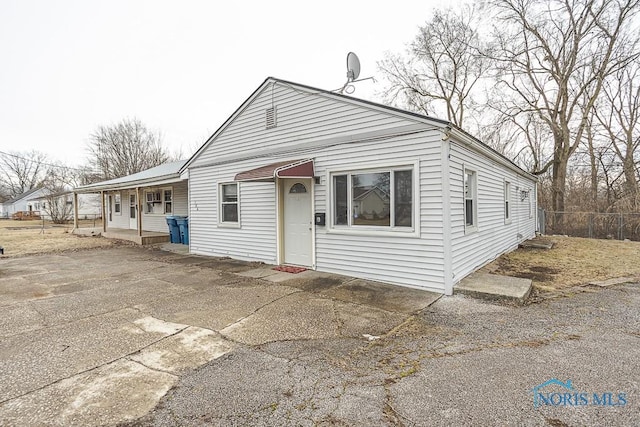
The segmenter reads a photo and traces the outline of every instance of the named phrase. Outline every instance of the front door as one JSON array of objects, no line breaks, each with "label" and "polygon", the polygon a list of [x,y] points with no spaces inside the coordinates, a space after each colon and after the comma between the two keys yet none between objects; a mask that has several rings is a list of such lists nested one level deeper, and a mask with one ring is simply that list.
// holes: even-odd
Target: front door
[{"label": "front door", "polygon": [[284,203],[283,227],[284,243],[283,253],[284,263],[310,267],[312,264],[312,227],[313,223],[311,209],[311,189],[312,181],[308,179],[285,179],[283,188],[284,192],[283,205]]},{"label": "front door", "polygon": [[130,229],[137,229],[137,201],[136,194],[135,192],[131,192],[130,194],[129,192],[129,218],[130,220],[129,225]]}]

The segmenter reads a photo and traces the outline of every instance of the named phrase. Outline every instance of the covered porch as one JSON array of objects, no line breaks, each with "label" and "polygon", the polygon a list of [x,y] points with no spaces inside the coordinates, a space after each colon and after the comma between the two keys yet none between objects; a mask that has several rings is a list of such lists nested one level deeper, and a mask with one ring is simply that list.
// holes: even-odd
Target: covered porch
[{"label": "covered porch", "polygon": [[116,228],[109,228],[108,231],[103,231],[102,227],[89,227],[87,228],[77,228],[73,230],[73,234],[84,236],[100,236],[111,239],[116,239],[128,241],[141,245],[148,245],[153,244],[166,243],[170,241],[170,234],[166,233],[150,231],[142,231],[141,236],[137,230]]}]

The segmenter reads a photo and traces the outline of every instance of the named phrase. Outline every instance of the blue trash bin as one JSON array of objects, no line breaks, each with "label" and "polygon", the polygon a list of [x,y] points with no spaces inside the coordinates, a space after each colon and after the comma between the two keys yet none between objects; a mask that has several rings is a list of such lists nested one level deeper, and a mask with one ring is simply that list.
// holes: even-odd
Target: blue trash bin
[{"label": "blue trash bin", "polygon": [[189,236],[188,221],[188,217],[179,217],[175,219],[179,228],[180,238],[181,243],[187,245],[189,244]]},{"label": "blue trash bin", "polygon": [[179,227],[177,223],[177,217],[173,216],[167,216],[166,219],[170,234],[170,242],[173,243],[181,243],[180,231]]}]

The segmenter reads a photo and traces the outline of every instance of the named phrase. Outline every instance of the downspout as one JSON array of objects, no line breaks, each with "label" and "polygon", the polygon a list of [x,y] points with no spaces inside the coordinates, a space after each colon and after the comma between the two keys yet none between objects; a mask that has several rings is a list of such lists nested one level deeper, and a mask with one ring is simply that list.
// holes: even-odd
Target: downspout
[{"label": "downspout", "polygon": [[443,253],[444,294],[449,296],[453,294],[452,248],[451,239],[452,234],[451,219],[450,175],[450,166],[449,168],[450,154],[449,133],[445,132],[442,138],[441,147],[442,182],[442,219],[443,225],[442,229]]}]

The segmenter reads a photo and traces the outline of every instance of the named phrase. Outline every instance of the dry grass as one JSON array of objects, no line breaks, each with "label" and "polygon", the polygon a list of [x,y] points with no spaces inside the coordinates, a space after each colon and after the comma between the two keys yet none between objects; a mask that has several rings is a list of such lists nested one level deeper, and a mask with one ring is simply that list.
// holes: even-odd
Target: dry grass
[{"label": "dry grass", "polygon": [[558,289],[585,284],[591,281],[622,277],[640,277],[640,242],[629,242],[556,236],[552,236],[544,239],[556,242],[552,250],[537,249],[520,249],[502,256],[484,268],[484,271],[511,276],[528,278],[532,279],[534,287],[542,291]]},{"label": "dry grass", "polygon": [[114,242],[107,239],[96,237],[82,237],[71,234],[72,225],[54,225],[46,223],[43,231],[42,221],[24,221],[2,220],[0,224],[0,244],[4,249],[4,257],[11,257],[42,253],[46,253],[70,250],[113,246]]}]

